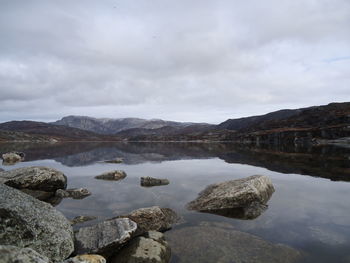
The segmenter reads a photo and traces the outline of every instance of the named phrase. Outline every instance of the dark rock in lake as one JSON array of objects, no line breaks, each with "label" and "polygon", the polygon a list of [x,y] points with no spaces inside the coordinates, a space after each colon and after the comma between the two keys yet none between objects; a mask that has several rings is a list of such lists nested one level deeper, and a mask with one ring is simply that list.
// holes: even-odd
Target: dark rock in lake
[{"label": "dark rock in lake", "polygon": [[83,255],[79,255],[72,258],[70,258],[64,261],[63,263],[106,263],[106,259],[100,255],[92,254],[87,254]]},{"label": "dark rock in lake", "polygon": [[19,189],[24,189],[37,190],[49,192],[54,192],[58,189],[62,189],[66,188],[67,183],[67,179],[65,175],[61,172],[57,170],[51,168],[38,166],[32,167],[25,167],[3,172],[1,172],[0,177],[0,182],[12,187]]},{"label": "dark rock in lake", "polygon": [[167,185],[169,184],[169,180],[167,179],[160,179],[149,177],[141,177],[141,178],[140,182],[141,186],[147,187],[156,186]]},{"label": "dark rock in lake", "polygon": [[[209,186],[199,194],[198,198],[187,205],[187,209],[219,214],[220,210],[224,214],[234,208],[243,208],[243,217],[246,213],[252,219],[255,215],[259,215],[263,210],[258,204],[265,205],[270,198],[274,191],[274,188],[270,179],[266,176],[255,175],[246,178],[215,184]],[[253,212],[254,208],[258,208],[258,212]],[[234,211],[232,211],[233,215]]]},{"label": "dark rock in lake", "polygon": [[179,221],[179,217],[172,209],[168,208],[161,208],[157,206],[147,208],[143,208],[132,211],[129,215],[119,216],[123,218],[128,218],[137,223],[138,227],[137,230],[137,234],[142,234],[149,231],[165,231],[171,228],[173,224]]},{"label": "dark rock in lake", "polygon": [[41,201],[46,201],[50,199],[54,196],[54,192],[49,192],[37,190],[25,189],[18,189],[25,193],[32,196],[33,197]]},{"label": "dark rock in lake", "polygon": [[78,254],[91,253],[96,254],[100,254],[107,257],[118,250],[124,243],[131,239],[132,235],[137,229],[137,224],[131,220],[127,218],[118,218],[116,219],[108,220],[95,225],[81,228],[75,233],[75,253]]},{"label": "dark rock in lake", "polygon": [[76,217],[71,220],[70,221],[72,225],[79,224],[89,221],[97,219],[97,217],[93,216],[78,216]]},{"label": "dark rock in lake", "polygon": [[20,248],[15,246],[5,245],[0,245],[0,263],[50,263],[51,261],[46,257],[41,255],[34,250],[30,248]]},{"label": "dark rock in lake", "polygon": [[115,163],[115,164],[119,163],[123,163],[123,158],[117,158],[113,160],[111,160],[103,161],[106,163]]},{"label": "dark rock in lake", "polygon": [[129,242],[126,246],[122,248],[120,252],[112,258],[111,262],[114,263],[169,263],[171,255],[171,250],[162,233],[154,231],[149,231],[143,236],[137,237]]},{"label": "dark rock in lake", "polygon": [[0,245],[12,245],[22,248],[27,247],[33,249],[42,255],[47,257],[54,262],[60,262],[68,257],[74,251],[73,230],[68,220],[58,211],[50,205],[40,201],[20,191],[0,183]]},{"label": "dark rock in lake", "polygon": [[118,170],[114,170],[116,171],[107,172],[102,174],[95,177],[96,179],[109,180],[114,180],[116,181],[124,179],[127,175],[124,171]]},{"label": "dark rock in lake", "polygon": [[58,189],[55,194],[58,197],[65,198],[82,199],[92,194],[91,193],[89,190],[88,190],[84,188],[75,188],[71,189],[62,190],[64,189]]}]

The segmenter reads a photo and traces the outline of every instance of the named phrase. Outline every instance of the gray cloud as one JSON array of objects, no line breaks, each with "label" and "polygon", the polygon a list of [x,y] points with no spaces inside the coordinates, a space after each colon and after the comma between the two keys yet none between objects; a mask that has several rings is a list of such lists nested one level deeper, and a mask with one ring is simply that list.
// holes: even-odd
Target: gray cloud
[{"label": "gray cloud", "polygon": [[15,119],[53,120],[68,114],[90,115],[98,117],[125,117],[129,116],[218,123],[228,118],[259,114],[279,109],[325,104],[334,101],[349,101],[350,60],[345,58],[350,57],[350,1],[344,0],[294,1],[290,0],[250,1],[163,1],[159,0],[143,1],[82,1],[6,0],[0,2],[0,121]]}]

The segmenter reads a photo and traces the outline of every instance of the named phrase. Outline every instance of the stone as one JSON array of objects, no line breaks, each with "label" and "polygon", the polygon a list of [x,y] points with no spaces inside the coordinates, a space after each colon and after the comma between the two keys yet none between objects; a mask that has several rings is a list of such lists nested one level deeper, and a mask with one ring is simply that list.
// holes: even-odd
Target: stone
[{"label": "stone", "polygon": [[65,198],[82,199],[92,194],[91,193],[89,190],[88,190],[84,188],[75,188],[71,189],[65,189],[67,190],[62,189],[58,189],[55,194],[58,197]]},{"label": "stone", "polygon": [[287,246],[279,244],[274,244],[268,241],[264,240],[257,236],[232,229],[213,226],[193,226],[174,230],[166,233],[166,237],[171,248],[173,257],[180,263],[193,263],[197,262],[206,263],[216,262],[225,263],[229,263],[233,262],[238,263],[286,263],[299,262],[302,255],[299,251]]},{"label": "stone", "polygon": [[117,158],[113,160],[109,160],[103,162],[107,163],[123,163],[123,158]]},{"label": "stone", "polygon": [[[188,203],[187,208],[191,210],[195,210],[203,212],[209,212],[217,213],[221,210],[237,208],[252,208],[257,207],[257,204],[266,204],[275,190],[270,179],[266,176],[256,175],[249,177],[211,185],[209,186],[199,194],[198,198]],[[254,213],[251,209],[249,213]]]},{"label": "stone", "polygon": [[116,171],[112,171],[104,173],[95,177],[96,179],[109,180],[115,180],[115,181],[124,179],[127,175],[124,171],[118,170],[114,170]]},{"label": "stone", "polygon": [[171,250],[162,233],[154,231],[149,231],[143,236],[137,237],[133,239],[114,256],[111,261],[113,263],[166,263],[170,261],[171,254]]},{"label": "stone", "polygon": [[160,179],[149,177],[141,177],[141,178],[140,182],[141,186],[147,187],[156,186],[167,185],[169,184],[169,180],[167,179]]},{"label": "stone", "polygon": [[63,263],[106,263],[106,259],[100,255],[92,254],[85,254],[83,255],[79,255],[72,258],[70,258],[64,261]]},{"label": "stone", "polygon": [[27,194],[32,196],[33,197],[42,201],[46,201],[48,200],[54,196],[54,192],[49,192],[37,190],[25,189],[19,189],[23,192]]},{"label": "stone", "polygon": [[127,218],[117,218],[110,220],[104,221],[92,226],[84,227],[80,228],[75,234],[75,254],[81,254],[88,253],[99,254],[107,257],[117,250],[126,242],[131,239],[132,235],[137,229],[137,224],[131,220]]},{"label": "stone", "polygon": [[179,217],[177,215],[172,209],[168,208],[161,208],[158,206],[152,206],[154,207],[143,208],[132,211],[130,214],[121,216],[120,217],[124,218],[128,218],[137,223],[138,227],[137,234],[142,234],[151,230],[156,231],[165,231],[171,228],[173,224],[179,221]]},{"label": "stone", "polygon": [[89,221],[97,219],[97,217],[93,216],[86,216],[80,215],[82,216],[78,216],[74,218],[71,220],[70,221],[72,225],[79,224]]},{"label": "stone", "polygon": [[58,189],[62,189],[66,188],[67,183],[67,179],[65,175],[61,172],[52,168],[37,166],[32,167],[27,167],[15,169],[9,171],[1,172],[0,177],[0,182],[12,187],[19,189],[24,189],[37,190],[49,192],[54,192]]},{"label": "stone", "polygon": [[24,153],[22,157],[21,154],[22,153],[14,152],[10,152],[8,153],[2,154],[3,164],[5,165],[9,165],[14,164],[23,160],[24,156]]},{"label": "stone", "polygon": [[48,204],[38,200],[18,190],[0,183],[0,245],[12,245],[21,248],[27,247],[32,249],[42,255],[47,257],[54,262],[60,262],[68,257],[74,251],[73,230],[71,224],[61,213]]},{"label": "stone", "polygon": [[46,257],[41,255],[34,250],[30,248],[21,248],[14,246],[4,245],[0,245],[0,263],[50,263],[50,260]]},{"label": "stone", "polygon": [[0,167],[0,172],[3,172],[5,170],[1,168]]}]

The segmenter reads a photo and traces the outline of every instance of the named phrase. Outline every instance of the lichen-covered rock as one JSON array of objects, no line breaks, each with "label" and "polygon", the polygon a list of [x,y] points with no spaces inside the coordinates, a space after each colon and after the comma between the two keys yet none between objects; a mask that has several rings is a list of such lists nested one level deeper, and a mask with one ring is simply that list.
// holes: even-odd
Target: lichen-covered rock
[{"label": "lichen-covered rock", "polygon": [[14,246],[4,245],[0,245],[0,263],[50,263],[50,260],[46,257],[41,255],[34,250],[30,248],[21,248]]},{"label": "lichen-covered rock", "polygon": [[38,166],[32,167],[27,167],[15,169],[8,171],[1,172],[0,177],[0,182],[12,187],[19,189],[27,189],[44,191],[49,192],[54,192],[58,189],[62,189],[66,188],[67,183],[67,179],[65,175],[61,172],[51,168]]},{"label": "lichen-covered rock", "polygon": [[141,177],[140,182],[141,186],[147,187],[156,186],[167,185],[169,184],[169,180],[167,179],[161,179],[149,177]]},{"label": "lichen-covered rock", "polygon": [[127,175],[124,171],[119,170],[115,170],[115,171],[106,172],[100,175],[94,177],[97,179],[108,180],[114,180],[116,181],[124,179]]},{"label": "lichen-covered rock", "polygon": [[82,199],[92,194],[91,193],[89,190],[88,190],[84,188],[75,188],[71,189],[65,189],[67,190],[62,189],[58,189],[55,194],[58,197],[65,198]]},{"label": "lichen-covered rock", "polygon": [[91,253],[96,254],[100,254],[107,257],[117,250],[126,242],[131,239],[132,235],[137,229],[137,224],[131,220],[127,218],[118,218],[116,219],[108,220],[95,225],[81,228],[75,233],[75,253],[78,254]]},{"label": "lichen-covered rock", "polygon": [[20,154],[21,153],[14,152],[10,152],[8,153],[2,154],[3,164],[5,165],[9,165],[14,164],[21,161],[23,159],[24,155],[23,154],[23,158]]},{"label": "lichen-covered rock", "polygon": [[74,251],[73,231],[69,221],[58,211],[50,205],[40,201],[20,191],[0,183],[0,245],[13,245],[21,248],[28,247],[33,249],[42,255],[47,257],[54,262],[60,262],[69,256]]},{"label": "lichen-covered rock", "polygon": [[187,206],[190,210],[194,210],[208,212],[241,207],[248,207],[255,203],[266,204],[274,191],[274,188],[271,181],[267,176],[256,175],[249,177],[211,185],[201,192],[196,200],[190,202]]},{"label": "lichen-covered rock", "polygon": [[64,261],[63,263],[106,263],[106,259],[103,257],[99,255],[93,254],[85,254],[83,255],[79,255],[72,258],[70,258]]},{"label": "lichen-covered rock", "polygon": [[162,233],[153,231],[149,231],[143,236],[138,237],[130,241],[126,246],[122,248],[120,252],[112,258],[111,262],[114,263],[165,263],[169,262],[171,254],[171,250]]}]

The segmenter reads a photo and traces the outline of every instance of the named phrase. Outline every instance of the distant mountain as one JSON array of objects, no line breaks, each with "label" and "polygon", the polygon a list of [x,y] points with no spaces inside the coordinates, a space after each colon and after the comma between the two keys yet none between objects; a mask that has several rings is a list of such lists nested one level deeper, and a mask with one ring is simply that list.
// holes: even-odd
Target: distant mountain
[{"label": "distant mountain", "polygon": [[61,119],[51,124],[60,125],[77,128],[84,130],[90,131],[101,134],[115,134],[121,131],[132,129],[145,129],[150,130],[157,129],[165,127],[170,127],[181,128],[193,125],[193,123],[186,123],[170,121],[166,121],[158,119],[153,119],[149,120],[137,118],[121,118],[117,119],[103,118],[95,118],[84,116],[68,116]]}]

